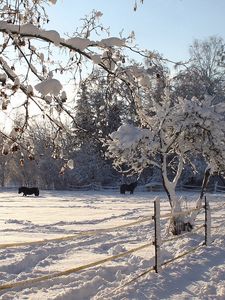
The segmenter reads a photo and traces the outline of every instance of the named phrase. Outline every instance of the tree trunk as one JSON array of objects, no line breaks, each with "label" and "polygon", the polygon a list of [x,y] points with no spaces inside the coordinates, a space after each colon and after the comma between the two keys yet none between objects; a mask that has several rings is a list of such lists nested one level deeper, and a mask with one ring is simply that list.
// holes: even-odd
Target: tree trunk
[{"label": "tree trunk", "polygon": [[171,210],[172,208],[172,201],[171,196],[168,189],[167,188],[166,183],[165,185],[165,181],[163,175],[162,176],[162,180],[163,186],[168,198],[170,204]]},{"label": "tree trunk", "polygon": [[168,228],[168,232],[170,232],[174,235],[178,235],[185,231],[191,231],[193,228],[192,224],[189,221],[189,216],[181,215],[178,213],[182,212],[181,203],[180,199],[177,198],[175,189],[179,179],[182,173],[183,167],[183,161],[182,157],[179,157],[179,163],[177,169],[176,175],[172,181],[169,180],[167,174],[167,169],[166,154],[161,156],[162,168],[162,173],[163,185],[168,197],[171,208],[171,212],[172,216],[171,216]]},{"label": "tree trunk", "polygon": [[[174,235],[178,235],[185,231],[191,231],[192,227],[186,220],[185,222],[185,217],[183,216],[172,216],[169,222],[168,229],[168,233],[170,232]],[[175,190],[175,186],[172,187],[173,184],[171,182],[171,186],[167,186],[168,182],[162,177],[163,179],[163,186],[165,190],[168,197],[171,208],[171,214],[181,212],[181,208],[180,203],[176,196]]]},{"label": "tree trunk", "polygon": [[178,199],[176,195],[175,188],[176,186],[171,182],[169,182],[163,178],[163,185],[168,197],[171,208],[171,213],[172,215],[169,222],[168,229],[168,233],[170,232],[174,235],[179,235],[183,233],[181,232],[190,232],[193,228],[193,224],[190,220],[190,216],[188,215],[179,215],[179,212],[182,212],[181,204],[179,199]]}]

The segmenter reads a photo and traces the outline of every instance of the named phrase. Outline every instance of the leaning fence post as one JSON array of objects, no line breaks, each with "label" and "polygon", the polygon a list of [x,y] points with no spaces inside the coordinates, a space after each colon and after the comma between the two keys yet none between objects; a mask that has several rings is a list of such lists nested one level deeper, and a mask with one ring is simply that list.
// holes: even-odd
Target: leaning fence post
[{"label": "leaning fence post", "polygon": [[206,197],[205,195],[205,245],[209,245],[211,241],[211,213],[210,209],[209,202]]},{"label": "leaning fence post", "polygon": [[154,268],[156,273],[157,273],[160,271],[161,267],[160,250],[161,240],[160,219],[160,199],[157,197],[154,202],[154,217],[153,215],[154,223],[154,233],[155,231],[154,241],[153,243],[155,247],[155,264]]}]

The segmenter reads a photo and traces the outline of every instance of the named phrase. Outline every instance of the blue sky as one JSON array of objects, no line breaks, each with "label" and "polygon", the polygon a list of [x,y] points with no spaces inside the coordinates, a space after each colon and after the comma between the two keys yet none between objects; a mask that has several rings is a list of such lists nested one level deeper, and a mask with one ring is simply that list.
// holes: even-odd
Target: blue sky
[{"label": "blue sky", "polygon": [[68,32],[72,33],[76,27],[80,24],[80,19],[91,12],[93,9],[100,10],[103,14],[102,21],[105,26],[110,27],[111,35],[116,36],[123,29],[126,36],[133,30],[136,35],[136,43],[142,48],[152,50],[156,50],[167,58],[175,61],[184,60],[188,57],[188,48],[195,38],[199,39],[203,39],[211,35],[221,36],[225,41],[225,0],[144,0],[144,4],[139,6],[138,10],[134,13],[133,8],[134,0],[57,0],[57,4],[50,7],[48,10],[50,21],[48,28],[55,29],[61,33]]}]

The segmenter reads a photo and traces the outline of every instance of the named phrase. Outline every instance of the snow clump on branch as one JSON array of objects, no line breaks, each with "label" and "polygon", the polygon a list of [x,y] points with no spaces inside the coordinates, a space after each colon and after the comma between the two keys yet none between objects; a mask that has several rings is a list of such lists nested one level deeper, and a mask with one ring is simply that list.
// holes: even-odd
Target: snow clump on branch
[{"label": "snow clump on branch", "polygon": [[36,85],[35,84],[35,89],[43,96],[45,96],[49,94],[54,96],[58,96],[63,87],[59,80],[51,78],[46,80],[45,80]]}]

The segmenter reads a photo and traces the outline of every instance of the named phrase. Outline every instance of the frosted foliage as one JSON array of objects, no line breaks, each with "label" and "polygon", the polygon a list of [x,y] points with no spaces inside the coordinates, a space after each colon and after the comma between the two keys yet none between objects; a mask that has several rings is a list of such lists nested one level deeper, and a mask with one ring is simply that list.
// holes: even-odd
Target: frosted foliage
[{"label": "frosted foliage", "polygon": [[68,100],[67,99],[67,95],[65,91],[62,91],[61,95],[61,99],[64,101]]},{"label": "frosted foliage", "polygon": [[149,131],[145,129],[138,128],[132,125],[127,124],[119,127],[118,130],[110,135],[112,139],[116,140],[120,149],[125,149],[131,147],[133,147],[134,149],[135,146],[140,140],[149,135]]},{"label": "frosted foliage", "polygon": [[2,73],[4,74],[0,74],[0,80],[1,82],[5,82],[7,78],[6,75],[7,74]]},{"label": "frosted foliage", "polygon": [[99,18],[103,16],[103,13],[100,11],[96,11],[95,15],[97,19],[98,18]]},{"label": "frosted foliage", "polygon": [[18,131],[15,130],[15,128],[13,128],[10,134],[10,137],[15,140],[16,139],[18,135]]},{"label": "frosted foliage", "polygon": [[119,167],[125,163],[130,164],[135,171],[139,171],[149,164],[149,160],[151,155],[149,155],[149,148],[153,149],[152,150],[152,155],[155,148],[157,148],[157,144],[151,139],[153,138],[152,133],[147,129],[138,128],[131,124],[127,124],[119,127],[119,129],[115,132],[110,135],[111,139],[108,149],[111,157],[115,158],[114,165]]},{"label": "frosted foliage", "polygon": [[2,154],[7,155],[9,152],[9,145],[6,143],[5,143],[2,148]]},{"label": "frosted foliage", "polygon": [[74,162],[71,158],[70,160],[68,160],[67,164],[68,168],[73,169],[74,167]]},{"label": "frosted foliage", "polygon": [[56,79],[50,78],[36,85],[35,84],[35,88],[41,95],[45,96],[49,94],[54,96],[58,96],[60,92],[62,89],[62,84]]}]

